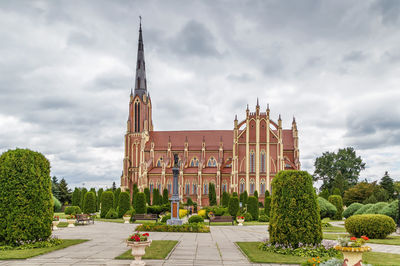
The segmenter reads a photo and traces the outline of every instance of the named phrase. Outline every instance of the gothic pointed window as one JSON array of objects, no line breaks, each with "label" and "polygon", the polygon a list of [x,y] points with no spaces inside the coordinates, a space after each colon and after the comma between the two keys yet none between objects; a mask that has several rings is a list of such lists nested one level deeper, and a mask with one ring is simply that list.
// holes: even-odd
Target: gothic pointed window
[{"label": "gothic pointed window", "polygon": [[153,193],[154,185],[152,181],[150,184],[149,190],[150,188],[150,193],[152,194]]},{"label": "gothic pointed window", "polygon": [[193,183],[193,194],[196,195],[197,195],[197,184],[195,183]]},{"label": "gothic pointed window", "polygon": [[157,188],[159,192],[160,194],[161,192],[161,185],[157,180]]},{"label": "gothic pointed window", "polygon": [[193,157],[190,163],[190,167],[198,167],[199,163],[199,159],[198,161],[197,157]]},{"label": "gothic pointed window", "polygon": [[190,184],[188,181],[185,186],[185,193],[186,195],[190,195]]},{"label": "gothic pointed window", "polygon": [[255,184],[254,179],[251,179],[250,182],[250,194],[254,194],[255,188]]},{"label": "gothic pointed window", "polygon": [[222,185],[222,192],[227,192],[227,183],[225,180]]},{"label": "gothic pointed window", "polygon": [[162,165],[163,157],[160,157],[157,162],[156,165],[156,167],[162,167]]},{"label": "gothic pointed window", "polygon": [[208,183],[204,183],[203,186],[203,194],[206,195],[208,194]]},{"label": "gothic pointed window", "polygon": [[253,173],[255,172],[255,163],[254,152],[255,151],[251,150],[250,155],[250,172]]},{"label": "gothic pointed window", "polygon": [[263,179],[261,179],[260,186],[260,195],[264,195],[265,193],[265,187],[266,189],[265,184],[265,180]]},{"label": "gothic pointed window", "polygon": [[265,173],[266,169],[265,168],[265,161],[266,163],[265,158],[265,152],[263,149],[261,152],[261,156],[260,161],[261,159],[260,164],[260,172]]},{"label": "gothic pointed window", "polygon": [[239,192],[242,193],[245,191],[245,182],[243,178],[240,180],[240,183]]},{"label": "gothic pointed window", "polygon": [[212,156],[211,156],[208,161],[207,166],[210,167],[216,167],[217,165],[216,159]]}]

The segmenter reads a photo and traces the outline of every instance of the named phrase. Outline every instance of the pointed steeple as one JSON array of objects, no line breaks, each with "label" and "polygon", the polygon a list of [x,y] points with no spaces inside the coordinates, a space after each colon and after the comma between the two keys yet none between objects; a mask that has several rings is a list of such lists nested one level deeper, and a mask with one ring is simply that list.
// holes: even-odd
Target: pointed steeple
[{"label": "pointed steeple", "polygon": [[140,17],[139,38],[138,43],[137,62],[136,67],[135,88],[135,95],[139,95],[141,99],[145,93],[146,95],[147,89],[146,73],[145,68],[144,49],[142,33],[141,16]]}]

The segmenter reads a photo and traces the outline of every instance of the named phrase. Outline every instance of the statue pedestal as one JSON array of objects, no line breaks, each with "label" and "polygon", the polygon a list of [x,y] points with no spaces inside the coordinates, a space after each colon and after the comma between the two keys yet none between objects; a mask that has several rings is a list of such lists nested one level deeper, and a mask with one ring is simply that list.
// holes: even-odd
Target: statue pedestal
[{"label": "statue pedestal", "polygon": [[167,221],[167,225],[182,225],[183,223],[183,221],[179,219],[180,220],[174,219],[170,219],[168,220]]}]

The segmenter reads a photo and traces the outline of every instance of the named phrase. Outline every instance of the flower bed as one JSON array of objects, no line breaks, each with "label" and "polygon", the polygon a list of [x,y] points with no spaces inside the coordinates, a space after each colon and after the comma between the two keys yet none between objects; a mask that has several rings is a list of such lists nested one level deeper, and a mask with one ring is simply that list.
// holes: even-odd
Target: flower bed
[{"label": "flower bed", "polygon": [[205,225],[200,223],[196,223],[180,225],[168,225],[160,223],[145,223],[141,225],[139,225],[135,230],[142,231],[165,232],[189,232],[206,233],[210,232],[210,228],[209,227]]}]

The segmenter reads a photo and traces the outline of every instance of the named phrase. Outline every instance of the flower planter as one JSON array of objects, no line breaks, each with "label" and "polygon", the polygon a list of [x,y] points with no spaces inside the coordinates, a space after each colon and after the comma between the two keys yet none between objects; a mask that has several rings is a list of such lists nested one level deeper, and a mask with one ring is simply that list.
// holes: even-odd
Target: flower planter
[{"label": "flower planter", "polygon": [[129,224],[129,223],[131,216],[123,216],[124,222],[125,224]]},{"label": "flower planter", "polygon": [[67,227],[75,227],[75,225],[76,219],[67,219],[68,225]]},{"label": "flower planter", "polygon": [[243,224],[245,220],[243,219],[237,219],[238,225],[239,226],[243,226]]},{"label": "flower planter", "polygon": [[145,248],[151,245],[152,240],[150,239],[146,241],[137,242],[135,241],[127,241],[127,245],[131,247],[132,251],[132,256],[134,256],[135,260],[131,262],[130,266],[137,265],[145,265],[145,262],[141,260],[142,256],[146,255],[145,254]]},{"label": "flower planter", "polygon": [[54,221],[52,222],[53,228],[53,230],[58,230],[58,227],[57,227],[59,223],[59,221]]},{"label": "flower planter", "polygon": [[[371,251],[371,248],[367,246],[357,247],[349,247],[335,246],[335,249],[341,251],[346,262],[348,266],[352,266],[358,263],[359,261],[360,263],[362,262],[362,258],[363,252],[366,252]],[[347,258],[347,262],[346,260]]]}]

